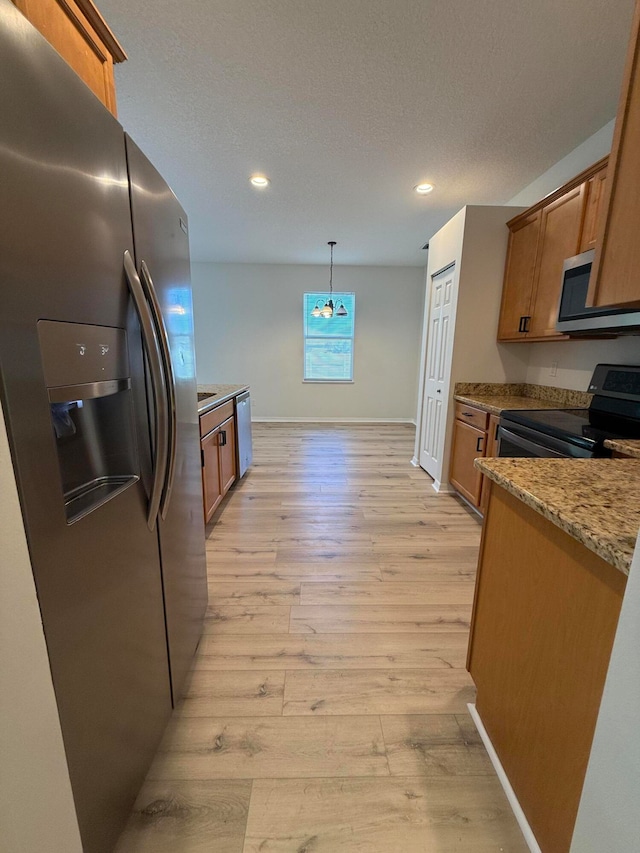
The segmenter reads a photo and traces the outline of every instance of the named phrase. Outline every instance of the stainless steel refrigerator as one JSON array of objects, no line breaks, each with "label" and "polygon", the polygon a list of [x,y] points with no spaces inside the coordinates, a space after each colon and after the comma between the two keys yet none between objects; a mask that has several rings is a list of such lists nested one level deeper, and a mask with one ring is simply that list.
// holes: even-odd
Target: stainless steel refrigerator
[{"label": "stainless steel refrigerator", "polygon": [[207,598],[187,218],[171,190],[119,124],[8,0],[0,0],[0,387],[81,835],[86,853],[100,853],[112,849],[159,742],[173,705],[179,696],[199,638]]}]

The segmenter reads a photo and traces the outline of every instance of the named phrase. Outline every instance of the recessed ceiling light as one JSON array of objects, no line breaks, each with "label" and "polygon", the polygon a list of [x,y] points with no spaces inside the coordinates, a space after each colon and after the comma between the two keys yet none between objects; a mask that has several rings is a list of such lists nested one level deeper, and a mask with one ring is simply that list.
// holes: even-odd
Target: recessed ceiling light
[{"label": "recessed ceiling light", "polygon": [[417,185],[413,189],[419,194],[427,194],[431,192],[435,187],[431,184],[426,182]]},{"label": "recessed ceiling light", "polygon": [[270,183],[269,179],[265,176],[261,175],[254,175],[249,179],[252,185],[258,188],[266,188]]}]

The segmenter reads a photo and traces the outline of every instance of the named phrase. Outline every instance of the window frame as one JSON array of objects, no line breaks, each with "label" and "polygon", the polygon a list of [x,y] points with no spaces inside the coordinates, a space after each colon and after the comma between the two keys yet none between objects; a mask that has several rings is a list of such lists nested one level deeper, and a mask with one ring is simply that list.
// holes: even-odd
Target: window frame
[{"label": "window frame", "polygon": [[[342,385],[354,383],[355,361],[355,309],[356,295],[354,291],[334,291],[332,295],[327,291],[304,291],[302,301],[303,323],[303,355],[302,364],[303,372],[302,383],[307,384],[338,384]],[[308,339],[324,341],[337,340],[351,340],[351,363],[350,378],[346,379],[328,378],[306,378],[307,353],[306,344]],[[315,300],[333,298],[334,303],[338,300],[349,297],[351,302],[353,315],[352,319],[350,336],[323,337],[307,333],[307,318],[305,308],[308,296],[313,296]],[[328,318],[325,322],[331,322],[332,318]]]}]

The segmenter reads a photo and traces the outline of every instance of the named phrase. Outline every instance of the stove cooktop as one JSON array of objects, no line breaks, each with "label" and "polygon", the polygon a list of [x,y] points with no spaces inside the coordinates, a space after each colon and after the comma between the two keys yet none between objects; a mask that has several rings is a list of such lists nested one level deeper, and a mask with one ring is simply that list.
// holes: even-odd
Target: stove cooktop
[{"label": "stove cooktop", "polygon": [[617,421],[608,425],[602,422],[602,416],[587,409],[560,409],[556,410],[514,410],[502,412],[502,417],[505,421],[522,425],[541,433],[588,448],[602,447],[605,439],[622,438],[640,438],[640,424],[634,423],[625,428]]}]

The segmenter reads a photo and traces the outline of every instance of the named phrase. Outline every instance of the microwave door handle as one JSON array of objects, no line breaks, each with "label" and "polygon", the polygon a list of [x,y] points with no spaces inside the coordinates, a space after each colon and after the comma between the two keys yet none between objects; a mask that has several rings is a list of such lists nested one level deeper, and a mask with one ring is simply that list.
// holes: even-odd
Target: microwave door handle
[{"label": "microwave door handle", "polygon": [[165,384],[160,347],[145,294],[130,253],[127,249],[124,253],[124,269],[128,285],[141,326],[143,344],[150,370],[150,375],[155,411],[154,436],[155,447],[153,473],[153,482],[149,501],[147,523],[150,530],[154,529],[159,511],[161,498],[166,476],[169,421],[165,390]]},{"label": "microwave door handle", "polygon": [[161,503],[160,514],[162,519],[166,518],[174,484],[177,450],[177,419],[176,386],[168,335],[154,284],[146,262],[141,260],[141,277],[142,285],[150,307],[155,326],[163,360],[165,381],[165,396],[167,403],[169,415],[169,432],[167,448],[168,461],[165,485]]}]

